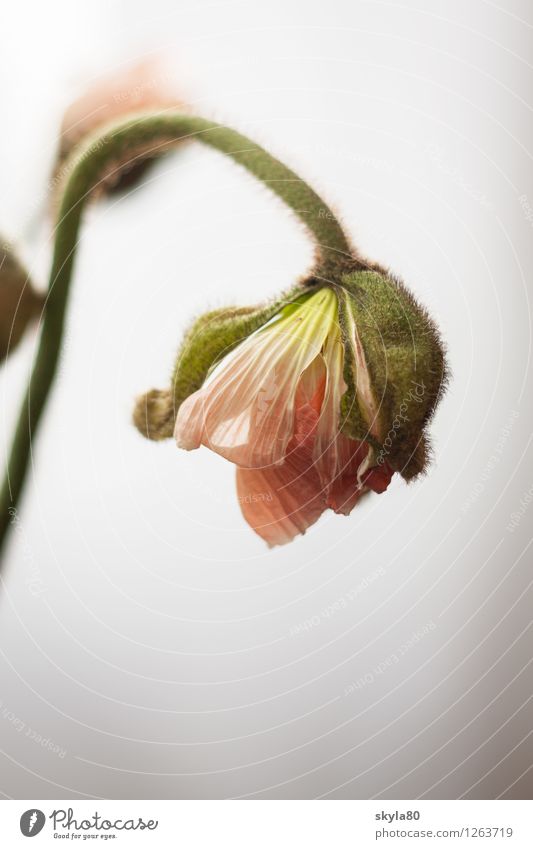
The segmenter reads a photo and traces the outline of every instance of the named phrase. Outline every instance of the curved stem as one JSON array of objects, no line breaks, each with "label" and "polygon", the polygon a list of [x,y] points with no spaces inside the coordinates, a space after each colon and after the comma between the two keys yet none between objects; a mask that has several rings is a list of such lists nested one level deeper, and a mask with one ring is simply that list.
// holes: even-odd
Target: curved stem
[{"label": "curved stem", "polygon": [[350,255],[350,246],[337,219],[320,197],[292,171],[258,145],[235,131],[202,118],[184,114],[167,112],[141,116],[110,128],[90,142],[77,154],[64,189],[59,213],[46,307],[39,346],[18,422],[0,497],[0,548],[16,516],[16,509],[28,468],[32,440],[37,430],[56,372],[60,351],[66,309],[82,213],[88,200],[103,174],[116,164],[138,156],[155,155],[171,148],[178,141],[188,137],[193,137],[231,157],[247,169],[282,199],[304,223],[315,241],[320,265],[327,266],[330,261]]}]

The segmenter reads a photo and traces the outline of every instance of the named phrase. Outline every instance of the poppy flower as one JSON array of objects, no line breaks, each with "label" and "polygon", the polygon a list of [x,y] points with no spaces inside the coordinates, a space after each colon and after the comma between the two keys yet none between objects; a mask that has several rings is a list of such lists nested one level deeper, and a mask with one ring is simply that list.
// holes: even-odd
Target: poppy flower
[{"label": "poppy flower", "polygon": [[188,333],[178,357],[170,390],[154,390],[139,400],[133,417],[137,426],[148,438],[161,439],[174,435],[179,448],[190,450],[205,446],[236,465],[237,498],[246,522],[270,545],[283,544],[304,533],[328,508],[348,516],[366,492],[384,493],[395,471],[409,481],[424,469],[428,458],[425,431],[446,377],[442,348],[430,319],[398,281],[378,271],[358,271],[342,276],[340,286],[302,285],[275,304],[260,308],[215,310],[198,320]]},{"label": "poppy flower", "polygon": [[331,289],[322,289],[297,303],[284,308],[278,317],[250,336],[220,363],[203,387],[184,401],[177,414],[175,436],[178,447],[190,450],[204,445],[237,465],[237,494],[245,519],[269,545],[288,542],[299,533],[303,533],[328,507],[347,515],[364,492],[371,488],[383,492],[393,472],[386,464],[375,471],[369,468],[370,445],[346,437],[340,431],[340,400],[347,388],[343,378],[344,353],[338,319],[337,297]]}]

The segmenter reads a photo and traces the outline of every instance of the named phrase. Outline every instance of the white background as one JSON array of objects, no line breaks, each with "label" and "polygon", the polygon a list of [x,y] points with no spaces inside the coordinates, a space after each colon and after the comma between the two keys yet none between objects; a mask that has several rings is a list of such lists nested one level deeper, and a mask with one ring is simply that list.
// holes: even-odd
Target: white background
[{"label": "white background", "polygon": [[[395,480],[386,495],[371,497],[347,519],[329,514],[293,545],[268,551],[239,515],[232,466],[205,450],[190,454],[144,441],[129,423],[134,396],[153,386],[165,386],[183,329],[194,315],[221,303],[255,303],[287,287],[311,262],[311,249],[302,230],[280,205],[238,168],[198,144],[166,158],[134,194],[92,208],[86,219],[77,265],[60,374],[34,451],[32,471],[1,577],[0,608],[0,790],[6,797],[273,798],[529,798],[533,786],[530,550],[531,428],[529,283],[532,269],[531,68],[526,59],[533,21],[527,2],[348,2],[133,2],[10,4],[2,15],[0,175],[0,230],[15,242],[39,285],[45,285],[51,250],[46,194],[63,109],[90,81],[149,54],[165,54],[180,93],[194,110],[242,129],[301,173],[336,207],[361,250],[400,274],[437,320],[448,347],[453,380],[433,424],[435,462],[428,477],[410,486]],[[34,349],[34,335],[0,375],[2,453],[6,447]]]}]

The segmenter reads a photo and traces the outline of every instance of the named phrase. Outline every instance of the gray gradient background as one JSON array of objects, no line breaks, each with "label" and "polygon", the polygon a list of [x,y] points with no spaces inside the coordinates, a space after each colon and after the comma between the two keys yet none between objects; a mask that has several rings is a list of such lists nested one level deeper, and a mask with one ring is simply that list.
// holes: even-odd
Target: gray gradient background
[{"label": "gray gradient background", "polygon": [[[308,267],[312,250],[297,224],[240,170],[197,145],[159,164],[150,182],[131,196],[93,209],[84,228],[61,368],[2,577],[0,600],[0,791],[5,797],[529,798],[533,787],[531,524],[532,462],[529,282],[532,274],[531,65],[532,10],[528,3],[317,0],[272,0],[267,3],[138,1],[125,3],[11,4],[3,11],[0,101],[6,129],[0,136],[0,229],[18,241],[35,278],[43,282],[51,251],[46,228],[36,228],[63,106],[87,79],[151,51],[168,50],[186,95],[200,111],[234,123],[294,166],[333,202],[362,250],[398,272],[437,319],[448,345],[454,380],[433,424],[436,463],[428,477],[411,486],[395,480],[386,496],[371,497],[348,519],[329,514],[293,545],[269,552],[244,524],[237,505],[232,467],[206,450],[189,454],[143,441],[129,424],[133,397],[151,386],[164,385],[181,332],[191,316],[207,307],[233,301],[254,302],[283,288]],[[2,453],[36,342],[30,338],[0,377]]]}]

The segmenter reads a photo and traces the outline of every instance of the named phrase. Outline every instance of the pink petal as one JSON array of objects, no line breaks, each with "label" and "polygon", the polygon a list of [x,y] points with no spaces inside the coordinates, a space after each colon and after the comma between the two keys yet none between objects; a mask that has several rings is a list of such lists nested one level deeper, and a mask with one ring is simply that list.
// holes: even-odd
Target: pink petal
[{"label": "pink petal", "polygon": [[364,493],[370,490],[381,493],[387,489],[394,471],[386,463],[372,467],[364,472],[364,464],[370,449],[367,443],[350,439],[342,434],[338,435],[338,445],[340,464],[340,471],[331,488],[328,499],[328,506],[336,512],[349,515],[360,498]]},{"label": "pink petal", "polygon": [[283,464],[261,469],[250,469],[238,468],[236,477],[238,498],[243,515],[247,522],[270,546],[279,545],[290,542],[296,535],[303,534],[311,525],[315,523],[326,508],[326,502],[319,476],[309,457],[308,451],[298,448],[293,450]]},{"label": "pink petal", "polygon": [[326,370],[322,357],[318,355],[303,373],[298,384],[295,397],[295,424],[294,437],[297,445],[305,444],[310,450],[310,459],[312,459],[312,450],[319,421],[326,385]]},{"label": "pink petal", "polygon": [[336,512],[349,515],[355,505],[363,494],[365,490],[358,478],[358,472],[368,452],[368,445],[348,438],[341,433],[337,436],[338,472],[330,488],[328,496],[328,506]]},{"label": "pink petal", "polygon": [[394,472],[388,464],[385,462],[372,468],[363,476],[363,483],[372,490],[377,493],[383,493],[388,487]]},{"label": "pink petal", "polygon": [[324,391],[325,377],[319,366],[313,365],[304,372],[297,391],[297,407],[295,433],[288,446],[284,463],[260,469],[238,468],[236,477],[238,498],[244,518],[257,533],[271,546],[283,544],[291,541],[296,535],[304,533],[320,516],[326,508],[326,498],[318,472],[312,460],[314,438]]},{"label": "pink petal", "polygon": [[[299,324],[293,320],[281,319],[248,338],[224,360],[200,390],[189,397],[180,407],[176,421],[175,436],[179,447],[189,450],[205,445],[239,466],[257,468],[283,462],[294,428],[295,395],[302,374],[319,355],[329,326],[319,308],[308,313],[305,337],[299,338]],[[309,334],[309,327],[317,331]]]},{"label": "pink petal", "polygon": [[386,463],[363,472],[369,449],[368,444],[350,439],[342,434],[337,434],[335,441],[335,453],[338,464],[338,473],[326,488],[323,484],[317,462],[313,461],[317,429],[320,420],[325,388],[325,376],[322,362],[318,357],[302,376],[296,395],[295,433],[288,446],[285,462],[258,470],[237,468],[237,490],[242,513],[252,528],[271,546],[287,543],[315,523],[325,509],[329,507],[338,513],[348,515],[362,496],[371,489],[382,493],[387,487],[393,472]]}]

